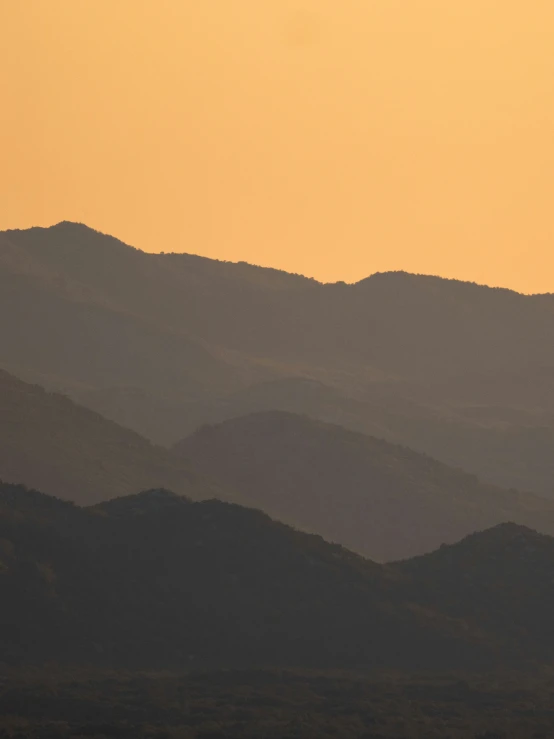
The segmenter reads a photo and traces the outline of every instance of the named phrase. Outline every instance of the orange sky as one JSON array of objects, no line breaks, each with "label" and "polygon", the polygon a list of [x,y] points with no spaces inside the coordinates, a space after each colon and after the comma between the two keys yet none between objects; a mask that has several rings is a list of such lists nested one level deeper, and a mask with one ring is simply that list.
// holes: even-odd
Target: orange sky
[{"label": "orange sky", "polygon": [[0,0],[0,229],[50,224],[64,219],[81,221],[149,251],[183,251],[279,267],[329,280],[354,281],[373,272],[394,269],[437,274],[516,288],[524,292],[554,291],[554,2],[548,0],[156,0]]}]

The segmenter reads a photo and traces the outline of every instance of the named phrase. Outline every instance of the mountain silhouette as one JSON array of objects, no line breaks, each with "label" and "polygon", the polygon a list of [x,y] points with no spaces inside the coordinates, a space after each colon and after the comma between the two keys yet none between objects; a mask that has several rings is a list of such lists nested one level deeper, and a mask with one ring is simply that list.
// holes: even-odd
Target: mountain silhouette
[{"label": "mountain silhouette", "polygon": [[164,485],[197,497],[210,494],[210,489],[205,490],[190,469],[167,450],[152,444],[135,433],[116,424],[58,394],[48,392],[38,386],[26,383],[0,370],[0,479],[13,482],[21,482],[82,504],[97,502],[111,497],[133,493],[149,486],[156,487]]},{"label": "mountain silhouette", "polygon": [[[524,296],[508,290],[400,272],[377,274],[356,284],[326,284],[280,271],[174,253],[148,254],[79,224],[64,222],[52,227],[0,233],[0,365],[19,377],[58,390],[159,443],[171,444],[191,432],[191,417],[201,423],[226,419],[232,406],[237,416],[259,409],[306,412],[303,396],[285,406],[239,407],[252,387],[265,385],[266,399],[272,399],[271,383],[296,379],[321,382],[330,400],[312,400],[310,414],[416,448],[448,464],[460,466],[490,482],[552,496],[554,436],[554,295]],[[152,244],[168,252],[178,245]]]},{"label": "mountain silhouette", "polygon": [[439,604],[442,612],[471,623],[479,623],[483,629],[500,641],[539,656],[543,661],[550,662],[554,655],[554,644],[551,638],[552,623],[554,618],[554,539],[513,523],[505,523],[487,531],[475,533],[456,544],[442,547],[433,553],[394,565],[410,578],[408,598],[414,598],[425,608],[432,608]]},{"label": "mountain silhouette", "polygon": [[464,371],[513,371],[554,364],[554,296],[526,296],[504,289],[494,289],[463,282],[397,272],[374,275],[356,284],[325,284],[283,272],[240,264],[225,263],[185,254],[147,254],[78,224],[62,223],[51,228],[4,232],[3,238],[18,247],[32,264],[80,285],[109,304],[173,329],[183,330],[214,345],[236,351],[283,359],[332,358],[337,365],[363,360],[379,370],[406,378],[423,376],[423,380],[459,377]]},{"label": "mountain silhouette", "polygon": [[545,499],[480,483],[476,477],[438,462],[429,457],[380,439],[290,413],[269,411],[230,420],[218,425],[205,426],[176,446],[177,453],[201,475],[213,479],[234,502],[263,509],[272,517],[305,530],[315,532],[377,561],[389,561],[427,552],[446,542],[453,542],[474,531],[484,529],[504,521],[517,521],[554,534],[554,502]]},{"label": "mountain silhouette", "polygon": [[[529,410],[492,405],[463,404],[447,405],[420,398],[412,398],[401,389],[395,390],[380,383],[366,387],[363,398],[353,397],[340,389],[313,379],[292,377],[252,384],[229,395],[169,407],[160,413],[143,403],[144,413],[140,418],[132,412],[137,406],[133,399],[124,400],[122,394],[98,396],[83,401],[107,416],[116,405],[127,425],[138,428],[148,437],[151,432],[164,443],[170,443],[180,429],[184,438],[203,425],[216,423],[257,412],[276,410],[308,415],[312,418],[385,439],[427,454],[453,467],[460,467],[475,474],[482,480],[508,488],[529,489],[547,497],[552,497],[554,472],[554,427],[548,414],[541,415]],[[163,428],[153,430],[153,420],[163,418]]]},{"label": "mountain silhouette", "polygon": [[[140,253],[106,237],[98,238],[101,246],[106,240],[110,249],[97,248],[97,235],[91,229],[62,223],[59,228],[38,231],[48,237],[45,244],[39,238],[37,252],[31,248],[35,242],[36,230],[0,233],[0,365],[18,376],[67,392],[85,391],[91,388],[118,387],[144,388],[161,396],[196,397],[206,388],[233,388],[233,370],[212,354],[205,346],[182,331],[158,324],[154,316],[138,315],[85,282],[87,271],[108,275],[123,292],[124,282],[118,274],[118,256],[121,252],[140,257]],[[70,254],[82,268],[82,274],[74,275],[46,260],[50,240],[70,265]],[[145,300],[145,295],[136,294],[138,300]]]},{"label": "mountain silhouette", "polygon": [[509,522],[476,534],[422,557],[381,566],[312,535],[297,532],[260,512],[219,501],[193,502],[159,488],[85,509],[23,487],[1,483],[0,498],[0,661],[9,664],[70,663],[113,667],[154,668],[263,666],[475,669],[550,663],[552,656],[551,624],[554,613],[553,575],[554,539]]},{"label": "mountain silhouette", "polygon": [[342,544],[375,560],[386,561],[427,552],[443,543],[454,541],[471,532],[509,519],[554,534],[554,504],[546,499],[479,483],[476,478],[398,445],[290,413],[270,412],[250,415],[200,430],[171,450],[153,445],[149,441],[58,394],[51,393],[0,371],[0,480],[23,483],[79,504],[90,504],[121,496],[129,496],[145,488],[175,490],[195,501],[215,497],[264,510],[273,517]]},{"label": "mountain silhouette", "polygon": [[316,536],[299,533],[256,511],[216,501],[190,502],[157,490],[86,509],[16,486],[1,484],[0,489],[0,660],[12,664],[49,662],[151,668],[258,665],[433,667],[486,666],[502,660],[510,645],[495,643],[481,633],[480,624],[461,625],[458,619],[410,602],[408,575],[370,562]]}]

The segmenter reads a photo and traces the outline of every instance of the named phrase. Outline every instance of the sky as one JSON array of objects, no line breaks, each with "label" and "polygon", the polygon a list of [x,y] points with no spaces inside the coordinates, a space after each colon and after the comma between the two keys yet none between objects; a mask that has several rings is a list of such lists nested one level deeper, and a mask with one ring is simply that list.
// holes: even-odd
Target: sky
[{"label": "sky", "polygon": [[167,0],[0,0],[0,229],[48,225],[64,220],[80,221],[147,251],[182,251],[233,261],[241,260],[313,276],[324,281],[356,281],[374,272],[400,269],[510,287],[523,292],[554,292],[554,2],[548,0]]}]

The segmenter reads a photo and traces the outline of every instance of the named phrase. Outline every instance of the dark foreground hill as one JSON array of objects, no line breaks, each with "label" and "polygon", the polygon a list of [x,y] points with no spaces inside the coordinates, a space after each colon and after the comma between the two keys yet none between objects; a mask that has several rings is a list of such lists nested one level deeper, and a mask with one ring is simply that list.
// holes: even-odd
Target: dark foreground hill
[{"label": "dark foreground hill", "polygon": [[19,486],[0,485],[0,663],[31,664],[47,661],[85,665],[163,668],[222,666],[379,667],[456,669],[550,661],[554,655],[548,626],[554,617],[554,602],[549,587],[554,559],[554,540],[512,525],[485,531],[427,557],[394,565],[378,565],[312,535],[297,532],[256,511],[216,501],[195,503],[158,489],[85,510]]},{"label": "dark foreground hill", "polygon": [[[401,273],[379,274],[355,284],[323,284],[299,276],[249,265],[219,262],[187,254],[147,254],[79,224],[61,223],[54,227],[0,233],[0,364],[16,375],[71,394],[73,398],[159,443],[174,443],[191,431],[191,417],[201,424],[268,408],[309,413],[317,418],[383,436],[470,471],[491,482],[552,496],[554,445],[554,295],[527,296],[452,280]],[[275,387],[253,389],[253,396],[265,393],[265,401],[241,394],[255,384],[284,378],[316,379],[325,385],[321,398],[305,401],[302,393],[285,402]],[[152,244],[152,249],[180,249],[181,245]]]},{"label": "dark foreground hill", "polygon": [[513,521],[554,534],[554,502],[535,496],[480,483],[475,477],[400,446],[336,426],[284,412],[265,412],[234,419],[215,426],[205,426],[175,447],[185,462],[218,483],[231,499],[240,504],[260,508],[281,521],[318,534],[378,561],[390,561],[428,552],[446,542],[454,542],[470,533],[507,521]]},{"label": "dark foreground hill", "polygon": [[486,663],[495,653],[475,630],[461,629],[457,621],[410,604],[402,595],[401,576],[314,536],[298,533],[258,512],[219,502],[193,503],[163,491],[154,491],[90,509],[81,509],[35,492],[3,484],[0,490],[0,661],[16,663],[48,661],[143,667],[179,667],[197,665],[439,666]]},{"label": "dark foreground hill", "polygon": [[439,608],[442,612],[471,623],[478,623],[489,633],[493,633],[505,643],[510,643],[524,650],[533,650],[538,643],[542,643],[544,662],[551,663],[554,658],[554,641],[552,637],[552,625],[554,621],[554,539],[513,523],[507,523],[485,532],[473,534],[456,544],[442,547],[433,553],[394,565],[397,570],[408,576],[410,583],[410,595],[426,608]]},{"label": "dark foreground hill", "polygon": [[82,504],[92,503],[119,495],[129,494],[153,486],[165,485],[178,491],[196,496],[207,495],[188,467],[167,450],[153,445],[135,433],[116,424],[58,394],[47,392],[40,387],[23,382],[0,369],[0,480],[21,482]]}]

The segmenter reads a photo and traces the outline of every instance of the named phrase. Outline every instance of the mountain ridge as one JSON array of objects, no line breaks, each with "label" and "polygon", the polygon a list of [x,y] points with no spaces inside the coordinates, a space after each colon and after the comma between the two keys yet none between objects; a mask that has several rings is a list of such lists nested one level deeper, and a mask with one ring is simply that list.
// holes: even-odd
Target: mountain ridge
[{"label": "mountain ridge", "polygon": [[231,419],[220,424],[204,426],[174,448],[182,459],[202,476],[214,481],[234,502],[263,509],[274,518],[307,531],[313,531],[377,561],[389,561],[430,551],[443,543],[457,540],[473,531],[509,520],[527,524],[549,533],[554,533],[554,502],[529,494],[506,490],[481,483],[475,476],[451,467],[401,445],[289,412],[267,411]]},{"label": "mountain ridge", "polygon": [[[549,296],[530,296],[438,278],[394,274],[375,276],[358,285],[324,285],[289,274],[183,255],[146,254],[87,228],[66,223],[59,227],[15,232],[0,237],[0,365],[27,379],[70,394],[72,398],[160,443],[171,444],[190,431],[188,416],[194,413],[198,423],[226,414],[231,406],[239,416],[254,399],[239,394],[263,383],[300,377],[323,382],[341,397],[313,399],[306,404],[301,394],[283,401],[284,410],[303,412],[308,404],[315,418],[342,421],[351,428],[375,432],[446,462],[460,466],[490,482],[554,497],[552,478],[554,454],[554,300]],[[264,405],[280,394],[267,387]]]},{"label": "mountain ridge", "polygon": [[88,409],[77,405],[66,396],[49,392],[38,386],[23,382],[0,369],[0,477],[6,482],[21,482],[80,503],[95,502],[117,495],[135,492],[148,486],[165,484],[194,497],[205,496],[211,494],[187,467],[174,458],[168,450],[154,445],[133,431],[126,429]]},{"label": "mountain ridge", "polygon": [[[189,502],[179,506],[164,493],[162,506],[145,515],[136,515],[135,500],[119,499],[119,510],[108,504],[82,509],[25,488],[0,484],[0,595],[5,606],[0,612],[0,656],[10,664],[41,664],[56,656],[57,663],[164,669],[188,666],[193,654],[199,665],[226,666],[252,665],[345,667],[354,666],[430,668],[481,667],[539,660],[544,634],[529,634],[529,655],[523,654],[507,633],[499,640],[475,612],[466,623],[448,604],[431,606],[424,597],[412,597],[417,578],[397,566],[378,565],[313,535],[297,532],[258,511],[219,501]],[[143,494],[143,500],[156,500],[156,493]]]},{"label": "mountain ridge", "polygon": [[[510,518],[554,534],[554,502],[529,494],[495,488],[478,482],[475,477],[398,444],[290,412],[268,411],[232,419],[222,424],[201,429],[172,450],[156,446],[144,438],[63,396],[33,385],[0,371],[0,477],[7,482],[19,482],[85,505],[150,489],[171,489],[193,500],[217,498],[266,510],[273,517],[345,545],[381,562],[421,553],[482,527]],[[318,382],[302,381],[300,393],[321,392]]]},{"label": "mountain ridge", "polygon": [[148,251],[134,246],[117,237],[78,221],[63,220],[49,226],[35,226],[25,229],[8,229],[0,231],[0,235],[18,234],[27,232],[66,229],[75,231],[82,230],[104,237],[126,248],[148,256],[166,256],[192,258],[220,264],[241,267],[246,266],[253,269],[288,275],[322,286],[345,286],[350,287],[363,286],[374,278],[383,279],[406,279],[419,278],[429,281],[439,281],[503,292],[529,298],[554,297],[554,291],[542,293],[523,293],[508,287],[492,285],[475,281],[426,273],[409,272],[402,269],[375,272],[352,282],[346,282],[342,280],[323,282],[313,277],[299,273],[290,272],[284,269],[243,261],[225,260],[189,252]]}]

